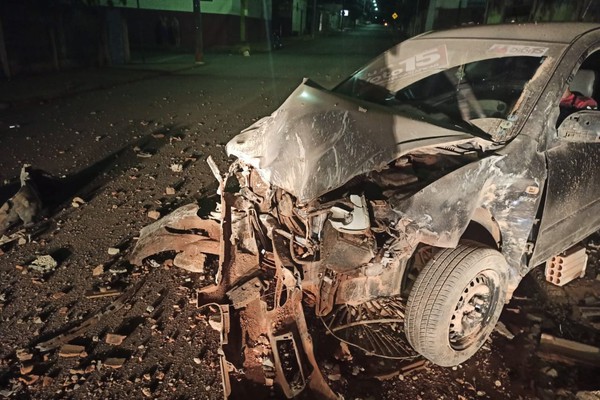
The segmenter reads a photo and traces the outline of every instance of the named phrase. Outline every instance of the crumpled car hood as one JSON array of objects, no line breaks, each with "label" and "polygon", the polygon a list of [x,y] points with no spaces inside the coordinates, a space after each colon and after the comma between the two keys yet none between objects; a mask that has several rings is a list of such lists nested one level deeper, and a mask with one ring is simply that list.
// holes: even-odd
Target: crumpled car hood
[{"label": "crumpled car hood", "polygon": [[301,203],[305,203],[341,186],[357,175],[381,168],[400,156],[417,148],[472,140],[473,136],[458,130],[445,128],[405,116],[391,113],[384,107],[368,103],[362,105],[350,99],[319,87],[306,79],[271,116],[261,119],[232,139],[226,146],[227,154],[235,156],[256,169],[265,181],[290,193]]}]

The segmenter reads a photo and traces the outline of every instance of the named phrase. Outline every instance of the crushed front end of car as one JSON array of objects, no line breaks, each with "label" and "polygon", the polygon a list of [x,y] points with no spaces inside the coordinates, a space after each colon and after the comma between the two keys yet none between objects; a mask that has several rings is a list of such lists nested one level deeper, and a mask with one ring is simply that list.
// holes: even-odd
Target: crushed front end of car
[{"label": "crushed front end of car", "polygon": [[[352,119],[348,112],[322,111],[325,115],[314,116],[321,128],[303,130],[296,124],[293,139],[280,132],[280,141],[256,140],[284,119],[289,119],[285,103],[278,113],[248,129],[228,144],[227,151],[239,157],[224,176],[211,164],[219,183],[221,198],[216,211],[205,218],[198,217],[198,206],[193,203],[143,229],[131,259],[133,263],[142,263],[145,258],[164,251],[176,251],[175,265],[194,272],[206,272],[212,256],[219,264],[211,284],[200,290],[198,304],[221,333],[223,348],[221,363],[226,394],[245,393],[249,386],[236,384],[243,381],[270,388],[275,385],[288,399],[308,388],[316,397],[336,398],[320,371],[307,321],[319,322],[318,327],[328,334],[368,355],[394,359],[414,356],[402,333],[406,300],[405,290],[411,283],[407,269],[419,269],[430,259],[433,249],[422,243],[457,240],[468,221],[468,216],[455,215],[442,230],[434,228],[437,214],[425,213],[413,220],[396,207],[435,180],[481,158],[483,141],[469,135],[438,129],[421,143],[414,141],[407,144],[413,151],[390,162],[385,162],[394,154],[383,154],[381,146],[363,146],[351,123],[337,137],[330,137],[327,146],[310,135],[322,129],[323,136],[341,121]],[[272,162],[272,169],[266,168],[262,157],[252,158],[249,142],[256,146],[271,145],[263,154],[280,153]],[[318,89],[305,82],[291,98],[292,102]],[[306,148],[314,144],[321,149],[321,157],[317,157],[319,149]],[[304,151],[307,157],[291,157]]]},{"label": "crushed front end of car", "polygon": [[[340,90],[328,91],[306,79],[272,115],[257,122],[227,143],[227,153],[236,158],[224,175],[209,158],[209,164],[218,181],[220,198],[216,211],[199,218],[197,205],[191,204],[143,229],[130,261],[137,264],[156,253],[175,250],[174,264],[191,271],[212,274],[198,294],[198,304],[211,326],[220,332],[222,344],[221,367],[226,395],[244,396],[259,390],[277,390],[289,399],[308,389],[313,397],[336,398],[318,364],[314,334],[320,332],[372,358],[399,359],[416,356],[407,341],[422,355],[440,365],[457,365],[471,356],[481,346],[493,328],[503,305],[525,272],[521,261],[534,221],[545,176],[544,157],[537,152],[538,143],[525,135],[514,135],[519,105],[532,96],[529,82],[542,61],[528,58],[523,65],[510,58],[505,62],[528,71],[516,87],[502,92],[503,100],[476,101],[469,86],[461,102],[455,97],[439,100],[437,108],[399,98],[411,95],[411,89],[400,89],[393,99],[387,94],[372,93],[375,80],[393,83],[390,75],[374,76],[368,71],[360,82],[347,81]],[[440,59],[453,68],[452,75],[441,72],[432,79],[462,79],[468,67],[449,64],[445,45],[436,45],[414,57],[418,60],[426,56],[438,62],[414,74],[422,77],[441,69]],[[445,278],[458,280],[446,304],[429,297],[443,289]],[[443,306],[444,319],[423,328],[425,317]],[[475,267],[460,278],[460,259]],[[467,118],[470,112],[477,115],[468,121],[454,119],[450,107]],[[361,97],[363,92],[381,99],[384,103]],[[428,352],[427,343],[439,343],[440,347]],[[496,87],[485,81],[485,88],[497,94]],[[434,332],[425,338],[419,335],[423,329]],[[407,318],[412,330],[405,336]],[[419,81],[411,74],[408,85]],[[450,86],[449,97],[457,90]]]}]

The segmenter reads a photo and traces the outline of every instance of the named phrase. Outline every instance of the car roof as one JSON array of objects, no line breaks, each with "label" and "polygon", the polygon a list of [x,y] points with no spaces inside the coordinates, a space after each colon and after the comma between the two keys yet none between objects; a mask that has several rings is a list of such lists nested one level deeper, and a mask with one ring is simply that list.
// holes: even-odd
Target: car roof
[{"label": "car roof", "polygon": [[577,37],[592,30],[600,29],[600,24],[593,23],[565,22],[555,23],[550,22],[546,23],[522,23],[494,25],[480,25],[458,28],[449,30],[429,32],[415,38],[413,40],[430,39],[448,39],[450,38],[512,40],[520,40],[524,41],[567,44],[572,42]]}]

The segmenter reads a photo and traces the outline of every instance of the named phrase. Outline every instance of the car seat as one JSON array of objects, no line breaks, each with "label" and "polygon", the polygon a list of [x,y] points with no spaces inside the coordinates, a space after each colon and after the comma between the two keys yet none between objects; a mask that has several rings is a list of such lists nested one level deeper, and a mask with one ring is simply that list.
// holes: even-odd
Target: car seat
[{"label": "car seat", "polygon": [[580,69],[575,75],[569,87],[572,92],[578,92],[584,96],[593,98],[595,81],[596,77],[596,72],[592,70]]}]

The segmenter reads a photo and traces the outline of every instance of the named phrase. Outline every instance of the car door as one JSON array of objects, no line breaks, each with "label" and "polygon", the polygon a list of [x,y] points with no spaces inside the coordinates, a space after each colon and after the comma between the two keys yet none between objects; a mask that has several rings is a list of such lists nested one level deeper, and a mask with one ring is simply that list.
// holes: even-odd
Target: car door
[{"label": "car door", "polygon": [[[547,163],[547,176],[545,201],[531,265],[539,264],[569,248],[600,228],[600,142],[598,138],[600,134],[600,111],[590,111],[581,113],[571,114],[570,118],[581,119],[581,131],[577,133],[562,126],[557,129],[545,152]],[[596,70],[596,85],[600,84],[600,52],[587,52],[599,60],[597,65],[592,65]],[[593,95],[598,97],[598,88]],[[566,81],[562,90],[567,89]],[[585,61],[578,65],[586,65]],[[573,70],[572,78],[577,70]]]}]

